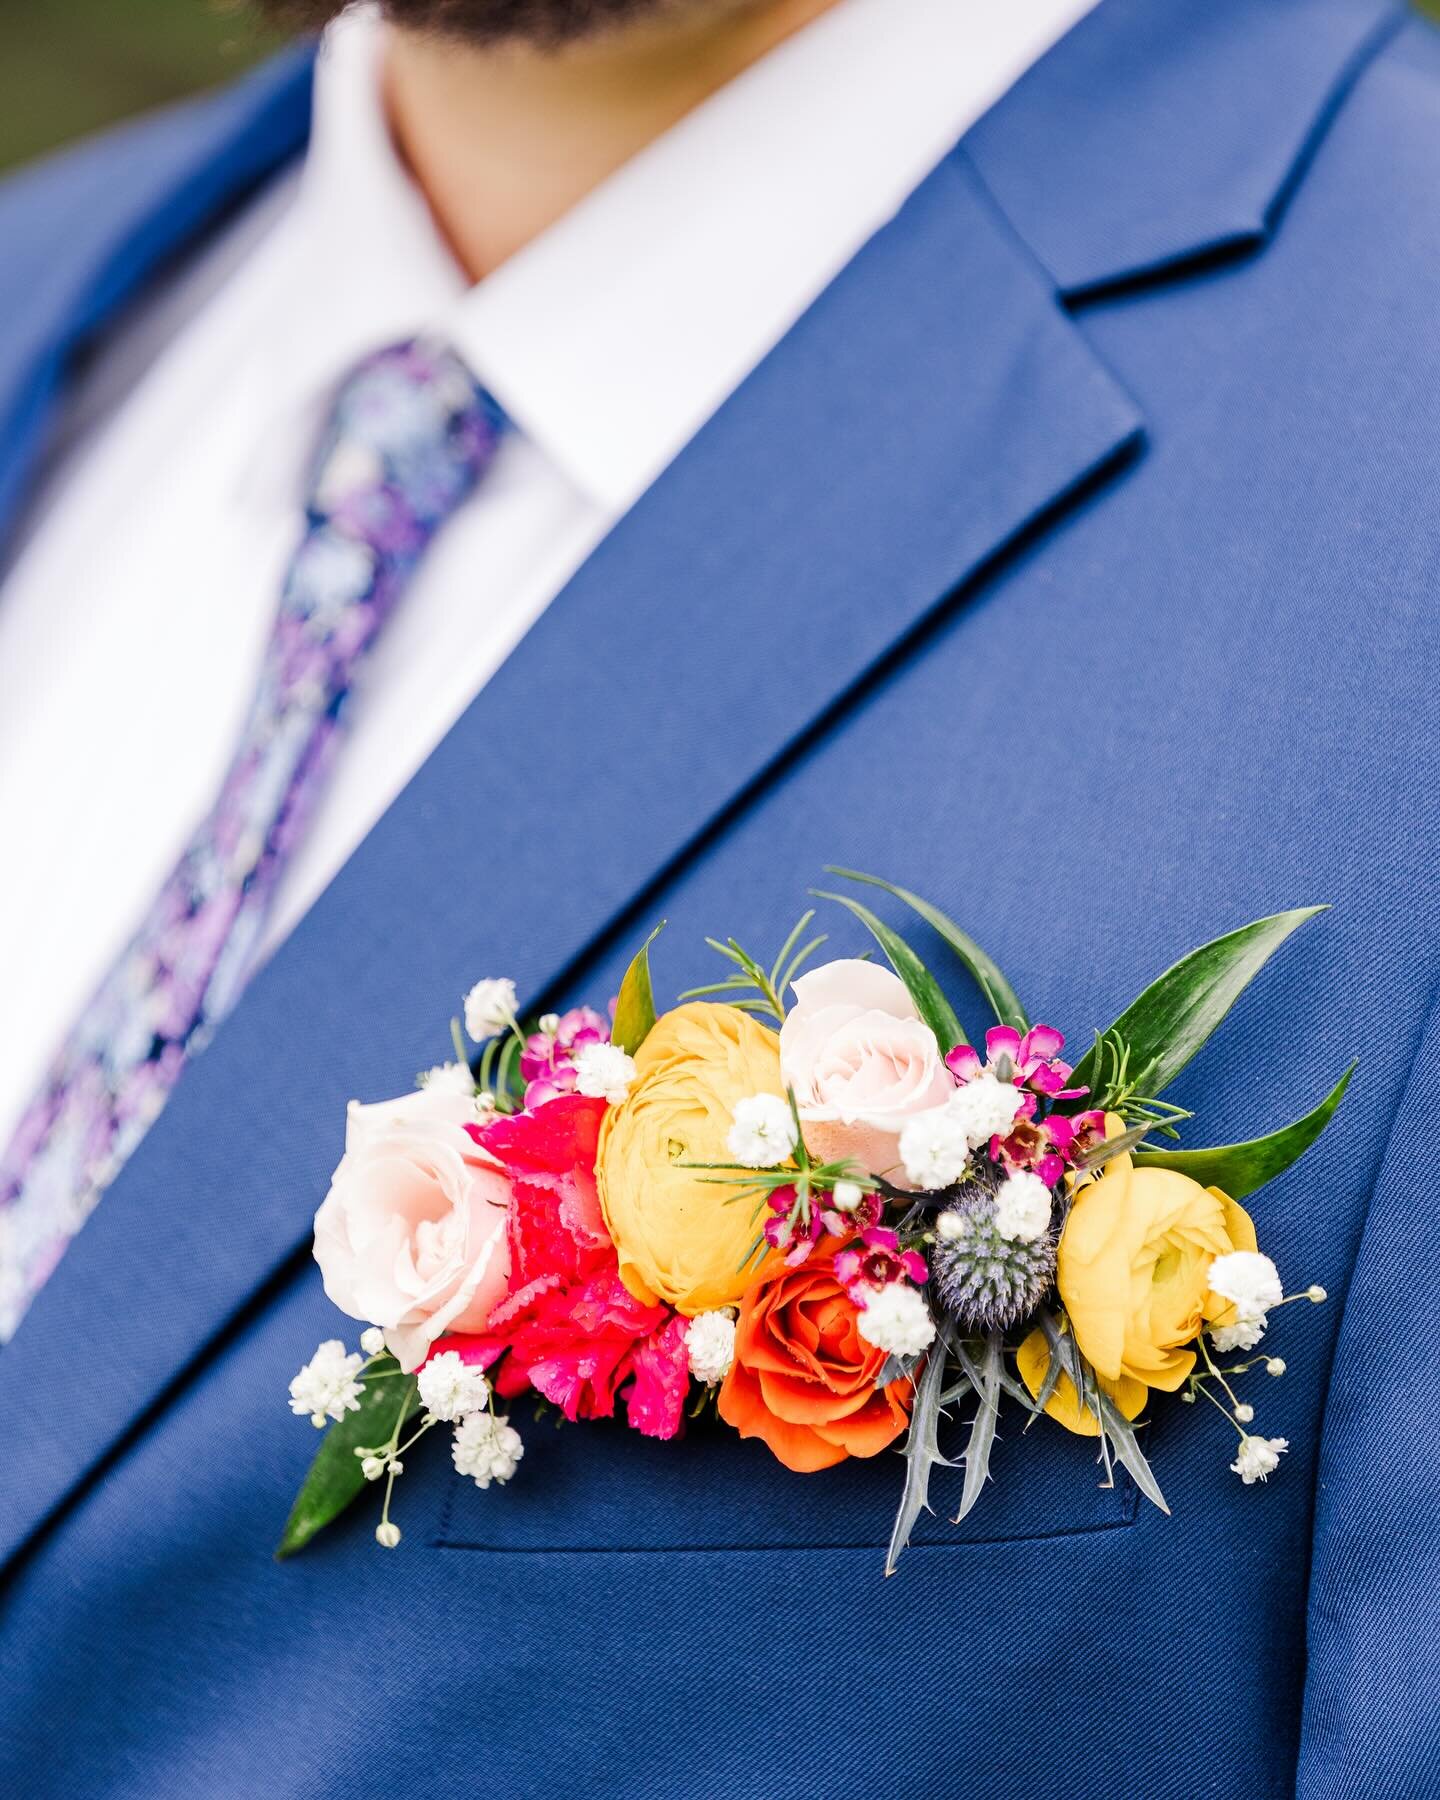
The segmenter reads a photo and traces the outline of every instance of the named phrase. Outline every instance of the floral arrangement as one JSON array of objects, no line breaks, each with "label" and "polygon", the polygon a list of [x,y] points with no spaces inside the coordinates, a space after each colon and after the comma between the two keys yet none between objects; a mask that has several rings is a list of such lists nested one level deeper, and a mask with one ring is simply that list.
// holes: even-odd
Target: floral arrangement
[{"label": "floral arrangement", "polygon": [[1269,1136],[1216,1148],[1177,1147],[1189,1114],[1161,1097],[1277,947],[1319,907],[1266,917],[1194,950],[1155,982],[1070,1066],[1059,1030],[1030,1020],[996,964],[949,918],[909,891],[850,870],[832,874],[882,889],[921,918],[968,970],[996,1022],[972,1045],[941,985],[900,933],[848,893],[817,893],[865,926],[889,966],[862,955],[811,966],[826,937],[810,937],[807,911],[771,965],[712,939],[728,971],[657,1018],[646,941],[606,1016],[584,1007],[522,1025],[511,981],[481,980],[465,999],[465,1028],[481,1050],[472,1062],[455,1021],[456,1061],[429,1072],[410,1096],[349,1109],[345,1152],[315,1220],[315,1254],[331,1301],[365,1325],[358,1353],[329,1340],[290,1383],[292,1411],[329,1430],[286,1525],[280,1555],[296,1551],[372,1483],[384,1486],[377,1541],[397,1545],[392,1491],[412,1445],[437,1425],[450,1425],[454,1466],[484,1489],[516,1475],[524,1445],[505,1408],[525,1394],[571,1421],[623,1416],[632,1430],[668,1441],[706,1409],[802,1474],[898,1447],[906,1465],[886,1573],[908,1543],[949,1429],[963,1431],[961,1520],[982,1497],[1002,1402],[1094,1440],[1104,1483],[1120,1464],[1150,1501],[1168,1511],[1140,1441],[1151,1391],[1212,1403],[1235,1433],[1233,1470],[1248,1486],[1273,1474],[1287,1441],[1258,1434],[1236,1384],[1258,1367],[1278,1377],[1285,1361],[1258,1348],[1277,1309],[1326,1296],[1314,1285],[1288,1296],[1240,1201],[1297,1160],[1331,1120],[1354,1065],[1314,1110]]}]

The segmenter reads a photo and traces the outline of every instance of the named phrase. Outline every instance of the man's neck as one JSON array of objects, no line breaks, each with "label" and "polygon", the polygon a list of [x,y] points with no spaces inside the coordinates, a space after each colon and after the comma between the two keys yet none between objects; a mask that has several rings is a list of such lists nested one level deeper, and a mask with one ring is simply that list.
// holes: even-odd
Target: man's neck
[{"label": "man's neck", "polygon": [[463,268],[477,281],[520,250],[614,171],[728,81],[832,5],[837,0],[753,0],[749,3],[697,8],[695,15],[608,34],[554,52],[516,46],[482,48],[396,30],[389,35],[385,67],[386,104],[396,142]]}]

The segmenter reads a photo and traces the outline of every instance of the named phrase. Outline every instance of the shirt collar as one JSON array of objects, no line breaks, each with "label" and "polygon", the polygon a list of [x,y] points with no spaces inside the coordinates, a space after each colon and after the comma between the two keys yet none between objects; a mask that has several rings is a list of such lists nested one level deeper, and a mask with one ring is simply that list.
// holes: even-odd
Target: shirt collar
[{"label": "shirt collar", "polygon": [[291,223],[304,250],[303,283],[283,334],[282,389],[292,397],[324,390],[366,351],[422,329],[447,336],[522,431],[578,491],[617,516],[631,504],[964,131],[1095,0],[843,0],[686,116],[481,284],[469,287],[394,147],[384,117],[380,80],[385,28],[368,8],[350,12],[328,31],[317,68],[315,127]]}]

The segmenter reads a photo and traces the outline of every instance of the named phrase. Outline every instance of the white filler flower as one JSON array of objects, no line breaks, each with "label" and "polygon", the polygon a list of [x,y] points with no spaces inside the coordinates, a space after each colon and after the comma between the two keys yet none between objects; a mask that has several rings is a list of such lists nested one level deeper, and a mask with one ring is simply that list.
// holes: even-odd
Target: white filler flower
[{"label": "white filler flower", "polygon": [[899,1281],[871,1291],[859,1315],[857,1329],[864,1339],[887,1354],[898,1356],[914,1356],[925,1350],[935,1338],[936,1328],[923,1298],[916,1289]]},{"label": "white filler flower", "polygon": [[1032,1171],[1013,1171],[1000,1186],[995,1197],[995,1228],[999,1236],[1010,1242],[1032,1242],[1044,1234],[1050,1225],[1052,1202],[1051,1190]]},{"label": "white filler flower", "polygon": [[575,1058],[576,1084],[578,1093],[588,1097],[605,1099],[609,1104],[617,1105],[624,1101],[637,1075],[636,1066],[631,1056],[618,1046],[611,1043],[597,1043],[584,1046]]},{"label": "white filler flower", "polygon": [[508,1029],[515,1020],[517,997],[515,982],[507,978],[487,978],[476,983],[464,998],[465,1027],[473,1041],[480,1043]]},{"label": "white filler flower", "polygon": [[347,1353],[341,1340],[329,1340],[320,1344],[312,1358],[289,1384],[290,1408],[297,1416],[309,1416],[316,1429],[323,1427],[327,1418],[339,1422],[347,1411],[359,1411],[362,1387],[355,1379],[364,1359],[357,1353]]},{"label": "white filler flower", "polygon": [[480,1412],[468,1416],[455,1427],[452,1444],[452,1460],[458,1473],[473,1478],[479,1488],[486,1489],[494,1482],[502,1484],[510,1481],[524,1452],[523,1443],[518,1433],[509,1424],[506,1416]]},{"label": "white filler flower", "polygon": [[1235,1305],[1236,1317],[1231,1323],[1215,1328],[1211,1333],[1214,1344],[1221,1352],[1252,1349],[1259,1343],[1266,1327],[1268,1310],[1282,1302],[1283,1288],[1275,1265],[1269,1257],[1256,1252],[1238,1251],[1216,1257],[1211,1266],[1208,1283],[1212,1292]]},{"label": "white filler flower", "polygon": [[1282,1301],[1283,1289],[1275,1264],[1269,1257],[1257,1252],[1239,1251],[1215,1257],[1210,1269],[1209,1286],[1220,1297],[1234,1302],[1242,1316],[1262,1315]]},{"label": "white filler flower", "polygon": [[991,1137],[1007,1133],[1022,1106],[1023,1094],[1014,1084],[1001,1082],[987,1072],[963,1084],[947,1103],[950,1113],[962,1126],[973,1149],[988,1143]]},{"label": "white filler flower", "polygon": [[793,1154],[797,1141],[795,1121],[789,1103],[780,1096],[761,1093],[744,1098],[735,1104],[732,1126],[727,1136],[727,1147],[738,1163],[755,1168],[768,1168],[784,1163]]},{"label": "white filler flower", "polygon": [[1243,1440],[1236,1460],[1229,1467],[1241,1477],[1245,1485],[1253,1485],[1257,1480],[1264,1482],[1278,1466],[1280,1456],[1288,1450],[1288,1440],[1282,1437],[1267,1439],[1248,1434]]},{"label": "white filler flower", "polygon": [[724,1379],[733,1364],[736,1332],[735,1318],[729,1310],[719,1309],[701,1313],[691,1320],[684,1335],[691,1375],[706,1385],[715,1385]]},{"label": "white filler flower", "polygon": [[382,1353],[385,1349],[385,1338],[383,1330],[377,1326],[371,1326],[361,1333],[360,1342],[361,1348],[367,1355],[376,1356]]},{"label": "white filler flower", "polygon": [[918,1189],[933,1191],[947,1187],[960,1180],[969,1161],[971,1146],[964,1119],[952,1111],[947,1103],[914,1116],[904,1126],[899,1137],[899,1151],[908,1181]]},{"label": "white filler flower", "polygon": [[1253,1319],[1242,1318],[1230,1325],[1214,1327],[1209,1334],[1215,1349],[1222,1353],[1253,1350],[1263,1338],[1267,1323],[1266,1315],[1262,1314]]},{"label": "white filler flower", "polygon": [[474,1093],[474,1079],[468,1066],[460,1062],[452,1061],[433,1066],[420,1075],[418,1085],[422,1088],[469,1095]]},{"label": "white filler flower", "polygon": [[435,1356],[423,1366],[418,1375],[418,1393],[423,1406],[436,1419],[450,1423],[487,1408],[489,1401],[489,1388],[484,1372],[478,1367],[467,1363],[453,1350]]}]

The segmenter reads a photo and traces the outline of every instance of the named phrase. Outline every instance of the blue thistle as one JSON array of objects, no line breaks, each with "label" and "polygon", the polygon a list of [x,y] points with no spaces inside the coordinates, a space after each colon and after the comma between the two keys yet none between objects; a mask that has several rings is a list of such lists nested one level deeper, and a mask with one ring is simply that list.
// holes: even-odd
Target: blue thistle
[{"label": "blue thistle", "polygon": [[936,1217],[936,1240],[931,1254],[932,1292],[965,1332],[985,1335],[1012,1329],[1036,1310],[1054,1281],[1059,1228],[1055,1226],[1031,1242],[1005,1240],[995,1228],[995,1193],[1003,1173],[984,1158],[956,1189],[953,1198]]}]

